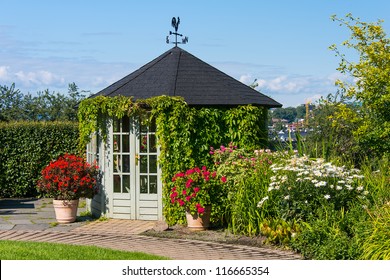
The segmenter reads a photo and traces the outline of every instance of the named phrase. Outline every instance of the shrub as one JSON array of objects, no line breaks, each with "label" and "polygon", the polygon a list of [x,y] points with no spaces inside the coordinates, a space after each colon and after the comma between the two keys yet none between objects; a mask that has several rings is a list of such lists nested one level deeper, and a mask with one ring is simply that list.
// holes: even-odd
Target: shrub
[{"label": "shrub", "polygon": [[78,130],[77,123],[71,122],[15,122],[11,123],[0,123],[0,197],[31,197],[37,195],[36,185],[43,167],[53,159],[64,153],[79,153],[77,148]]},{"label": "shrub", "polygon": [[272,163],[274,156],[269,150],[265,151],[264,150],[248,152],[243,149],[238,149],[232,142],[228,147],[222,146],[218,149],[211,148],[210,155],[211,153],[217,169],[217,173],[227,178],[226,187],[226,194],[222,201],[223,209],[221,209],[223,213],[223,219],[228,228],[234,233],[250,235],[255,235],[260,233],[260,223],[263,218],[259,210],[256,206],[260,198],[264,196],[269,183],[270,171],[269,167]]},{"label": "shrub", "polygon": [[172,204],[178,204],[178,206],[185,208],[185,210],[190,212],[194,215],[196,214],[203,215],[206,205],[215,205],[215,203],[219,201],[218,197],[223,195],[223,189],[220,185],[226,181],[226,177],[218,178],[216,171],[211,172],[207,170],[207,167],[203,166],[202,169],[197,167],[190,169],[185,172],[179,172],[173,177],[172,182],[174,182],[174,186],[171,190],[170,198]]},{"label": "shrub", "polygon": [[[300,231],[295,238],[291,239],[291,247],[299,252],[307,259],[330,260],[337,260],[358,259],[361,253],[361,247],[358,236],[355,231],[353,234],[352,231],[356,229],[356,224],[352,223],[354,219],[350,217],[357,214],[356,213],[344,212],[344,210],[334,211],[335,210],[326,211],[322,209],[318,209],[316,217],[310,218],[308,222],[301,223]],[[364,215],[363,209],[360,207],[359,213]]]}]

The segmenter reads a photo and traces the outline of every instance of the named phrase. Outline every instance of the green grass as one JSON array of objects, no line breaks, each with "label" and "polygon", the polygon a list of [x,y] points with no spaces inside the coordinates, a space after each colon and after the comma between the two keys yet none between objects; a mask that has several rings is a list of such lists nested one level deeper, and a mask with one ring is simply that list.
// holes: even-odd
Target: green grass
[{"label": "green grass", "polygon": [[21,241],[16,241],[0,240],[0,259],[3,260],[167,260],[168,258],[148,254],[140,252],[130,252],[108,249],[92,246],[83,246],[39,242]]}]

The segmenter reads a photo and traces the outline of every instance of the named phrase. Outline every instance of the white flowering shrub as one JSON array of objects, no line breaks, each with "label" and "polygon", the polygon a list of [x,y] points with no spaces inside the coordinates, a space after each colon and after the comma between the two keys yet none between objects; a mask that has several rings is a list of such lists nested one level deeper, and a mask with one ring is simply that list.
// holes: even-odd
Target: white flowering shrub
[{"label": "white flowering shrub", "polygon": [[336,210],[348,208],[350,202],[360,199],[364,202],[368,193],[363,186],[363,179],[364,177],[358,169],[348,169],[344,166],[340,167],[334,165],[321,159],[310,159],[305,156],[299,157],[295,155],[290,158],[281,160],[281,163],[272,165],[271,169],[274,173],[271,178],[268,190],[268,195],[264,197],[259,201],[257,206],[261,208],[285,219],[301,219],[305,220],[317,211],[319,207],[329,207]]}]

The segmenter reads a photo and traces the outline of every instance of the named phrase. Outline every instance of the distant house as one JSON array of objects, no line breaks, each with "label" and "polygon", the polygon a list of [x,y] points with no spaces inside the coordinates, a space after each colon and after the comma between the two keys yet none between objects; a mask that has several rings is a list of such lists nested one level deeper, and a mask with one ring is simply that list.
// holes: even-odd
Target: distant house
[{"label": "distant house", "polygon": [[[103,213],[112,218],[152,220],[162,220],[162,192],[161,171],[157,163],[160,150],[156,146],[156,126],[138,128],[139,133],[134,133],[131,127],[141,125],[134,120],[124,117],[123,119],[113,121],[113,125],[109,129],[109,145],[105,145],[93,138],[87,149],[87,156],[90,161],[97,159],[103,173],[102,190],[88,205],[95,215]],[[238,81],[206,63],[179,47],[174,47],[142,67],[97,93],[95,96],[102,95],[111,97],[119,95],[132,97],[136,100],[148,98],[161,95],[182,96],[189,106],[226,106],[231,107],[250,104],[267,108],[281,107],[281,104]]]}]

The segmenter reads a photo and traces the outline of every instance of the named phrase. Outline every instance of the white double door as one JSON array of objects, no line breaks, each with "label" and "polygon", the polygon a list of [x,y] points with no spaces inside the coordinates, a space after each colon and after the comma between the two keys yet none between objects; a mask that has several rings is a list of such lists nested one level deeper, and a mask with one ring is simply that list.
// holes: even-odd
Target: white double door
[{"label": "white double door", "polygon": [[162,220],[161,186],[160,171],[157,164],[158,152],[156,134],[156,128],[154,123],[148,126],[142,125],[139,121],[125,117],[120,120],[114,120],[111,129],[109,161],[109,186],[107,195],[108,199],[109,213],[112,218],[127,219],[152,220]]}]

